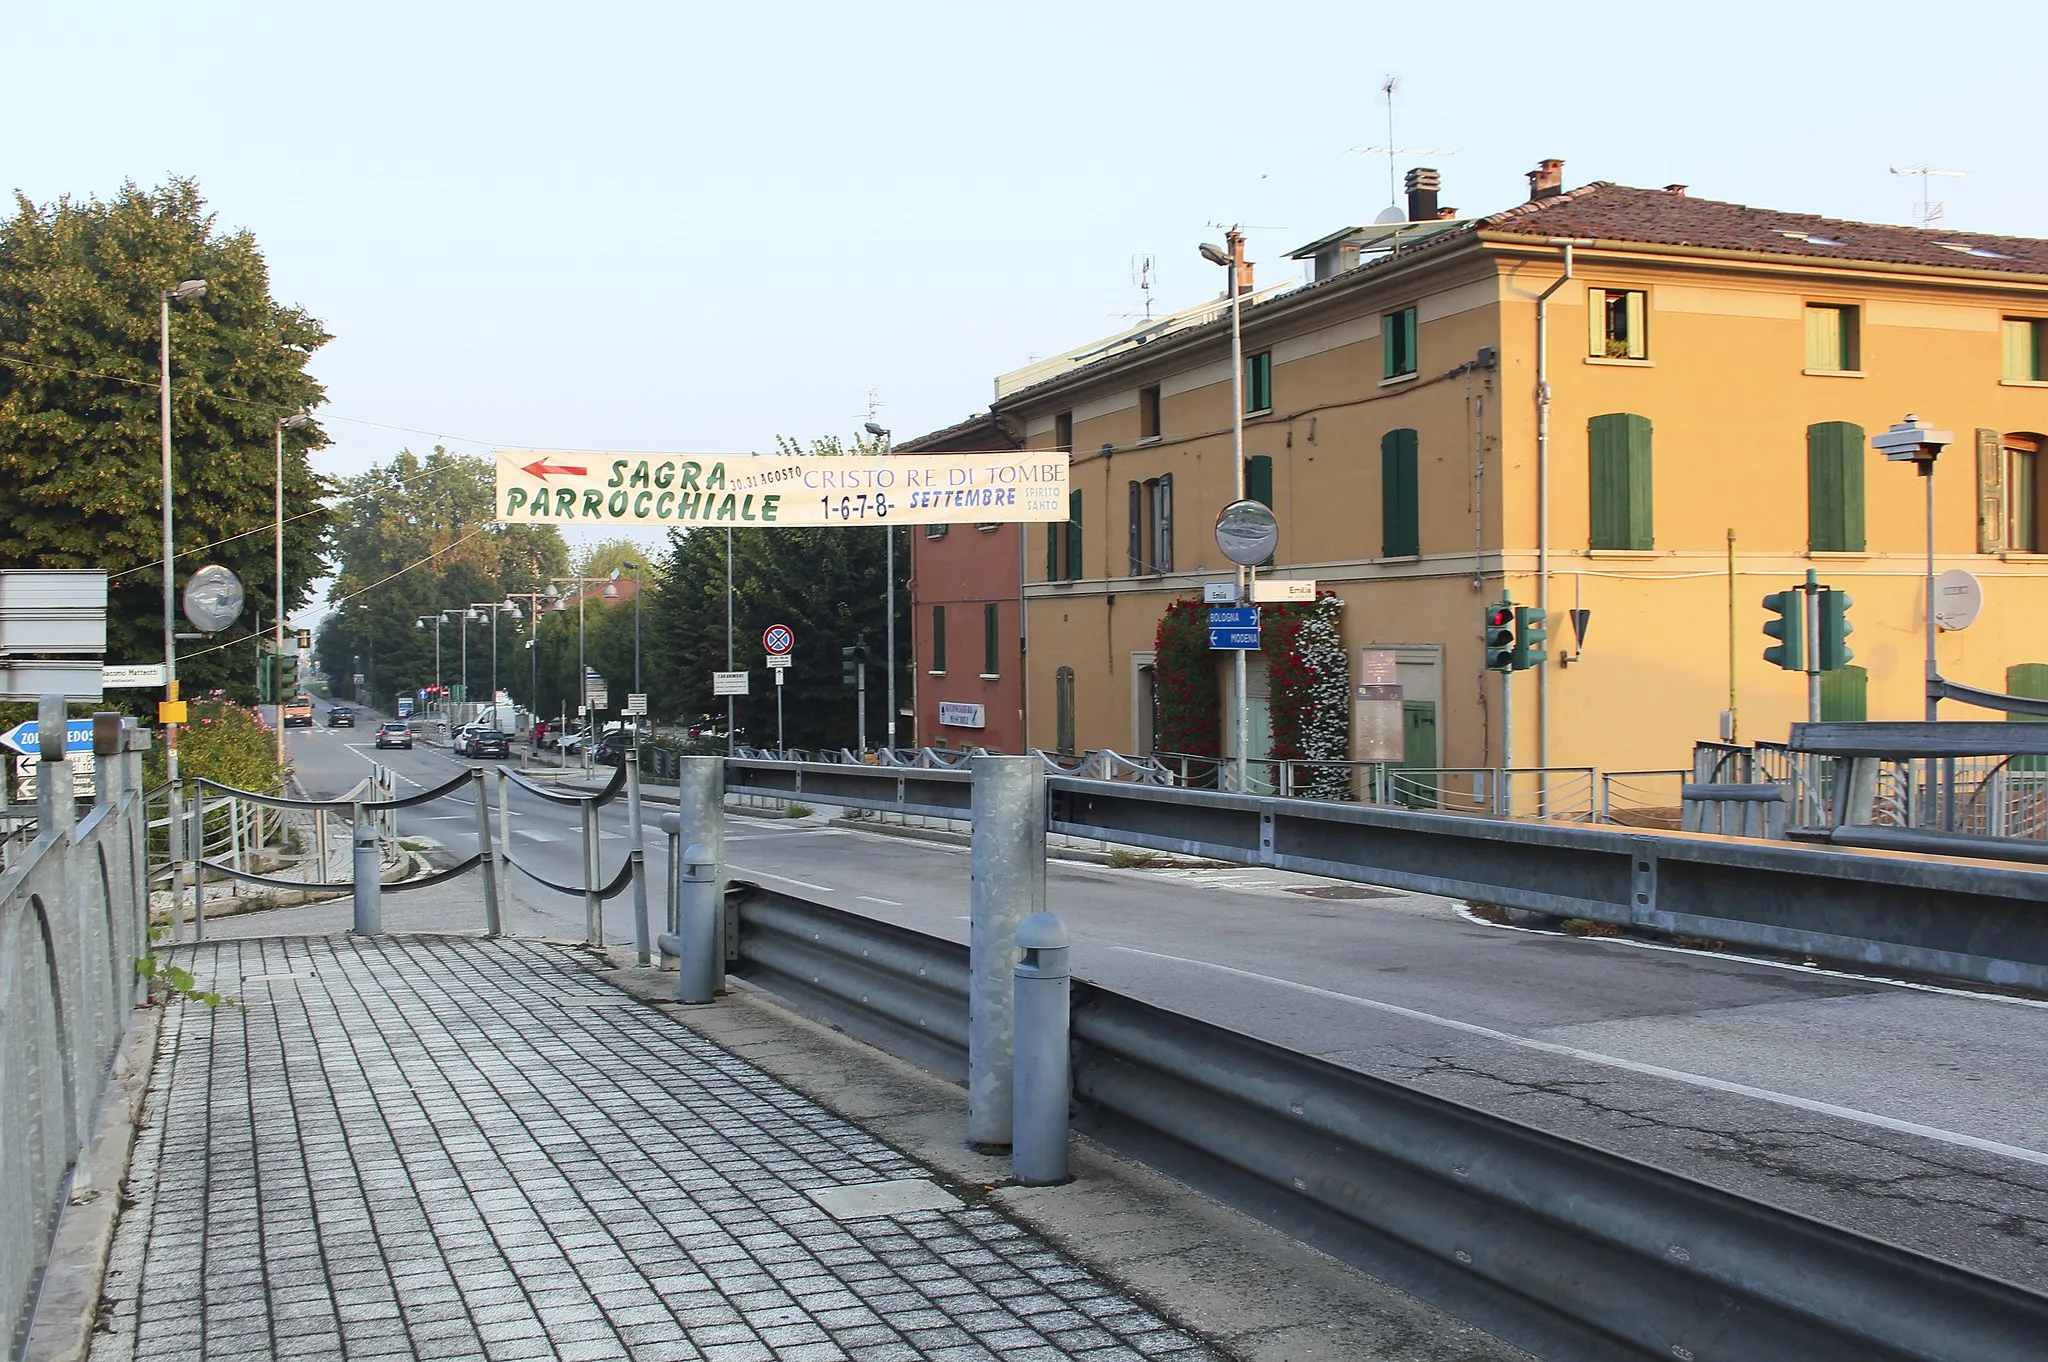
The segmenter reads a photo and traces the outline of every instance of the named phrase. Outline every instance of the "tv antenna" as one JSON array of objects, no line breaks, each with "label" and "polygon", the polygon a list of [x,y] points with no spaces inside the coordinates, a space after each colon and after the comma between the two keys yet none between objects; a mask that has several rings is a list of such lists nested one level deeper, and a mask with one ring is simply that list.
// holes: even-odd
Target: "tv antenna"
[{"label": "tv antenna", "polygon": [[1892,176],[1918,176],[1921,181],[1921,196],[1916,208],[1916,225],[1923,229],[1931,229],[1946,215],[1945,203],[1932,201],[1929,181],[1931,177],[1960,178],[1967,176],[1969,171],[1938,168],[1924,165],[1888,167]]},{"label": "tv antenna", "polygon": [[1148,253],[1133,256],[1131,262],[1131,275],[1133,284],[1140,290],[1143,303],[1143,318],[1148,321],[1152,319],[1152,292],[1156,267],[1155,255]]},{"label": "tv antenna", "polygon": [[1398,176],[1395,160],[1397,155],[1446,156],[1458,154],[1452,149],[1399,147],[1395,134],[1394,115],[1394,96],[1400,85],[1399,76],[1390,74],[1384,78],[1380,88],[1386,102],[1387,138],[1385,145],[1353,147],[1349,151],[1360,154],[1384,154],[1387,158],[1389,181],[1389,207],[1375,218],[1380,223],[1401,222],[1407,220],[1407,212],[1401,205]]}]

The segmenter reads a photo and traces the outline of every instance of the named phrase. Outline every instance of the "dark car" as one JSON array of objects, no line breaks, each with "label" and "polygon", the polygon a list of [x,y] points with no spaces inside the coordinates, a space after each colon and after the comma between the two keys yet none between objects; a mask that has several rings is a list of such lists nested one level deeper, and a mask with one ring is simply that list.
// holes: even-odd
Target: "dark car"
[{"label": "dark car", "polygon": [[327,723],[330,728],[355,726],[355,711],[348,708],[336,707],[329,710],[327,718]]},{"label": "dark car", "polygon": [[377,732],[375,744],[376,748],[395,747],[409,749],[413,748],[413,735],[408,723],[401,720],[382,723]]},{"label": "dark car", "polygon": [[614,730],[604,734],[592,752],[593,760],[600,764],[613,766],[622,765],[625,753],[632,747],[632,736],[623,730]]},{"label": "dark car", "polygon": [[504,732],[494,729],[480,729],[473,734],[467,746],[466,755],[481,758],[491,757],[508,758],[510,754],[510,744],[508,736]]}]

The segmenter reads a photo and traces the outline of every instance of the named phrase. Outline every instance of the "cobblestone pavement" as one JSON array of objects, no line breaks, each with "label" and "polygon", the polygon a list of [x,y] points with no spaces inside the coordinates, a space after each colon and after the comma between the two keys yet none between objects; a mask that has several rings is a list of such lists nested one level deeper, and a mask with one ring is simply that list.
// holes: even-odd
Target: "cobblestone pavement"
[{"label": "cobblestone pavement", "polygon": [[[172,1005],[143,1118],[107,1284],[107,1330],[95,1338],[93,1362],[162,1358],[853,1359],[1207,1359],[1211,1351],[988,1207],[956,1202],[904,1156],[661,1014],[595,981],[588,955],[542,943],[450,937],[323,937],[220,942],[179,952],[180,961],[247,1008]],[[862,1218],[830,1189],[890,1183],[903,1201],[947,1204]]]}]

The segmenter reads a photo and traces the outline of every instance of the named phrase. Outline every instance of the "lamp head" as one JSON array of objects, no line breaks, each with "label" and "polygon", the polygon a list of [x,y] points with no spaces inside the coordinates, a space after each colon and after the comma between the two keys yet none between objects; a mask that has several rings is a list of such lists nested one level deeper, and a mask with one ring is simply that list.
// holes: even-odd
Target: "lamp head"
[{"label": "lamp head", "polygon": [[309,413],[302,411],[293,415],[280,419],[279,424],[282,429],[302,429],[312,425],[312,418]]},{"label": "lamp head", "polygon": [[207,289],[207,281],[203,279],[187,279],[168,292],[168,296],[177,300],[186,300],[203,296]]},{"label": "lamp head", "polygon": [[867,434],[879,438],[888,436],[891,432],[871,420],[864,425],[864,429]]},{"label": "lamp head", "polygon": [[1199,248],[1200,253],[1204,259],[1215,265],[1227,267],[1233,263],[1230,254],[1222,248],[1210,243],[1202,243]]}]

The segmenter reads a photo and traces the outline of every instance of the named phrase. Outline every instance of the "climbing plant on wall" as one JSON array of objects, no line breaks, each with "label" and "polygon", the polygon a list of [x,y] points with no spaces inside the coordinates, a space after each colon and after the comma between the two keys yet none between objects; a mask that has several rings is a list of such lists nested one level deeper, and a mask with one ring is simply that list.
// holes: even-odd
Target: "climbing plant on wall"
[{"label": "climbing plant on wall", "polygon": [[1155,685],[1157,701],[1155,744],[1159,751],[1208,756],[1219,755],[1221,742],[1220,690],[1214,656],[1208,648],[1207,606],[1198,599],[1184,598],[1171,603],[1161,617],[1155,637]]},{"label": "climbing plant on wall", "polygon": [[[1310,604],[1268,604],[1260,607],[1262,651],[1267,661],[1273,760],[1343,763],[1348,757],[1350,706],[1348,660],[1340,632],[1342,600],[1327,592]],[[1308,767],[1296,794],[1312,798],[1344,799],[1351,795],[1351,773],[1347,766]]]}]

